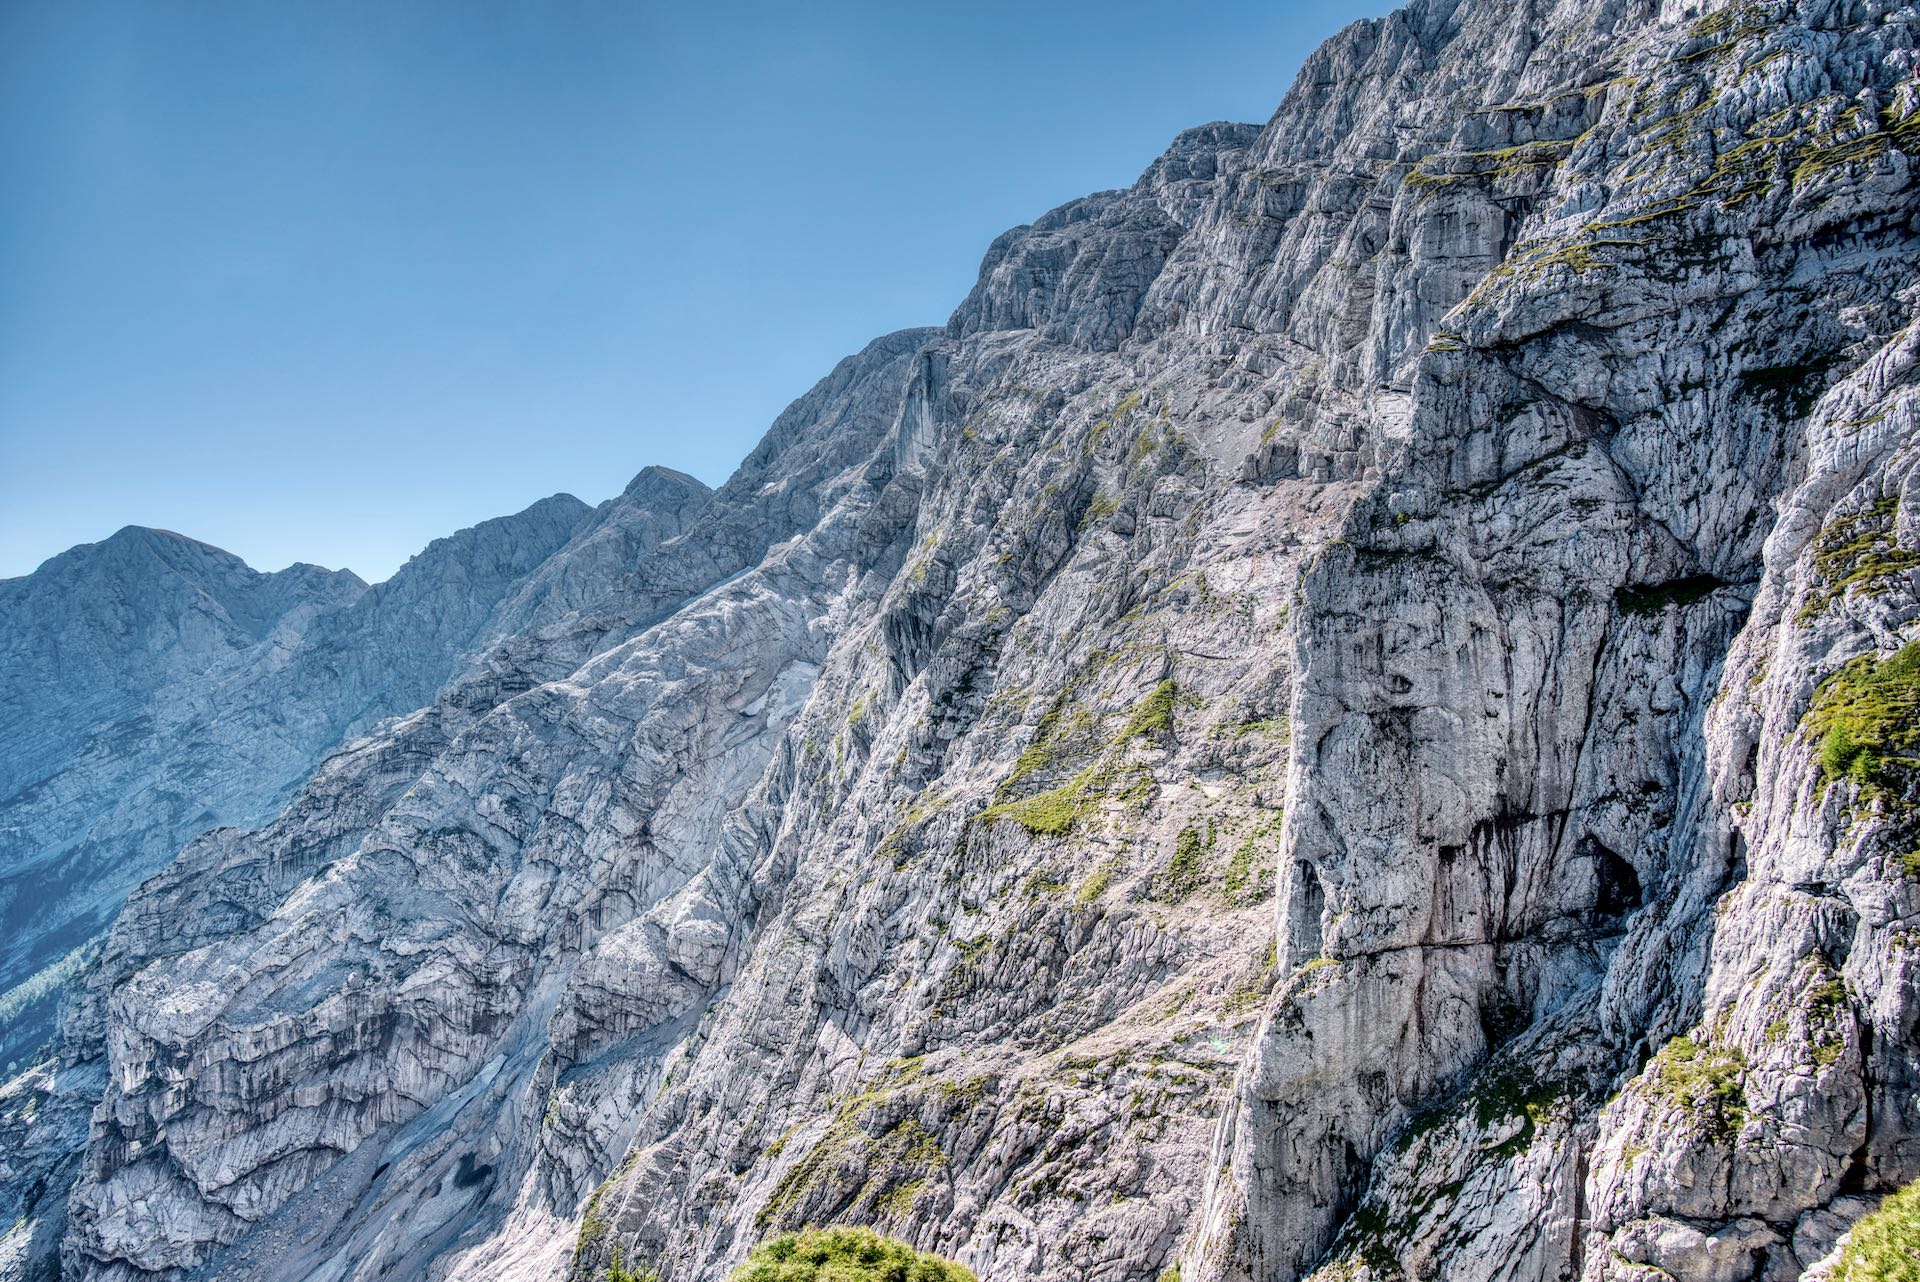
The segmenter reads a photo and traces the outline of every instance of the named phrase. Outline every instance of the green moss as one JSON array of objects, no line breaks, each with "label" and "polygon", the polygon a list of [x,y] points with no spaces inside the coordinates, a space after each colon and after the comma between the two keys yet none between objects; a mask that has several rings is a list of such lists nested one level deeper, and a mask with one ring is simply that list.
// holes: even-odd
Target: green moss
[{"label": "green moss", "polygon": [[1477,1079],[1467,1095],[1465,1107],[1471,1108],[1477,1124],[1484,1132],[1518,1117],[1521,1126],[1493,1151],[1500,1156],[1515,1156],[1531,1146],[1539,1128],[1549,1120],[1557,1104],[1567,1093],[1565,1086],[1557,1082],[1542,1082],[1523,1066],[1504,1061],[1488,1069]]},{"label": "green moss", "polygon": [[611,1222],[598,1212],[607,1186],[604,1182],[595,1188],[589,1198],[577,1236],[574,1257],[576,1263],[590,1250],[606,1237],[611,1230]]},{"label": "green moss", "polygon": [[943,1165],[950,1159],[920,1123],[912,1117],[903,1118],[878,1137],[868,1134],[861,1124],[867,1115],[922,1078],[923,1062],[918,1058],[890,1061],[883,1075],[866,1088],[841,1097],[824,1137],[784,1174],[756,1218],[757,1227],[767,1228],[790,1218],[815,1189],[832,1182],[847,1166],[872,1172],[865,1185],[854,1195],[853,1204],[879,1208],[892,1191],[931,1168]]},{"label": "green moss", "polygon": [[[1558,166],[1571,153],[1579,139],[1534,140],[1516,145],[1470,152],[1436,154],[1422,158],[1405,177],[1406,185],[1424,196],[1455,185],[1489,179],[1507,179]],[[1429,164],[1445,165],[1447,170],[1437,173]]]},{"label": "green moss", "polygon": [[1910,106],[1904,111],[1890,105],[1883,113],[1881,120],[1882,128],[1894,145],[1902,150],[1913,153],[1920,153],[1920,96],[1915,96]]},{"label": "green moss", "polygon": [[1710,176],[1693,194],[1713,193],[1722,204],[1730,208],[1766,194],[1772,188],[1777,160],[1785,154],[1796,136],[1791,133],[1757,136],[1717,154]]},{"label": "green moss", "polygon": [[1796,187],[1804,185],[1830,170],[1876,159],[1887,151],[1890,142],[1885,134],[1875,132],[1851,137],[1822,139],[1803,145],[1794,154],[1793,182]]},{"label": "green moss", "polygon": [[962,1265],[935,1255],[920,1252],[905,1243],[860,1227],[832,1227],[776,1236],[754,1248],[745,1263],[733,1272],[728,1282],[978,1282],[974,1274]]},{"label": "green moss", "polygon": [[880,1198],[877,1203],[877,1208],[893,1219],[904,1219],[911,1214],[918,1199],[926,1186],[925,1179],[915,1179],[898,1185]]},{"label": "green moss", "polygon": [[1128,452],[1128,465],[1130,469],[1137,466],[1162,443],[1150,429],[1141,432],[1134,441]]},{"label": "green moss", "polygon": [[1059,893],[1067,889],[1067,884],[1053,868],[1043,868],[1035,871],[1026,878],[1022,887],[1024,895],[1029,899],[1045,898]]},{"label": "green moss", "polygon": [[951,799],[933,791],[923,791],[916,796],[899,822],[883,836],[875,851],[877,857],[890,861],[896,869],[905,868],[914,858],[915,832],[929,820],[940,813],[951,804]]},{"label": "green moss", "polygon": [[1082,450],[1083,456],[1090,456],[1097,451],[1105,437],[1114,425],[1140,406],[1144,395],[1139,389],[1130,392],[1119,401],[1106,417],[1097,422],[1090,428]]},{"label": "green moss", "polygon": [[1885,660],[1861,655],[1822,682],[1801,725],[1817,744],[1822,788],[1843,777],[1854,782],[1866,799],[1901,794],[1920,762],[1920,642],[1912,642]]},{"label": "green moss", "polygon": [[1855,1224],[1832,1276],[1834,1282],[1920,1282],[1920,1180],[1885,1198],[1878,1209]]},{"label": "green moss", "polygon": [[1116,871],[1115,864],[1109,863],[1098,868],[1085,879],[1077,889],[1074,898],[1075,905],[1084,908],[1096,903],[1110,886]]},{"label": "green moss", "polygon": [[1263,902],[1274,893],[1275,871],[1272,859],[1262,859],[1263,839],[1276,837],[1283,819],[1282,811],[1269,811],[1241,841],[1228,864],[1224,880],[1223,889],[1229,901],[1243,906]]},{"label": "green moss", "polygon": [[1285,716],[1256,718],[1233,722],[1225,722],[1215,725],[1210,732],[1212,737],[1239,740],[1251,735],[1257,735],[1268,738],[1285,739],[1290,732],[1290,720]]},{"label": "green moss", "polygon": [[1723,34],[1743,26],[1757,26],[1764,22],[1766,11],[1760,5],[1747,4],[1729,6],[1699,19],[1691,29],[1691,36],[1701,38]]},{"label": "green moss", "polygon": [[1031,834],[1043,836],[1059,836],[1068,833],[1086,812],[1104,798],[1104,791],[1099,787],[1100,773],[1098,767],[1088,767],[1060,786],[1024,799],[998,803],[981,812],[979,819],[984,822],[1006,819],[1017,823]]},{"label": "green moss", "polygon": [[1840,1022],[1851,1015],[1845,983],[1831,968],[1821,965],[1822,976],[1809,988],[1805,999],[1812,1060],[1822,1069],[1837,1063],[1844,1051],[1846,1040]]},{"label": "green moss", "polygon": [[1654,1058],[1645,1076],[1655,1091],[1687,1109],[1707,1135],[1727,1140],[1736,1135],[1748,1116],[1744,1089],[1745,1055],[1737,1049],[1701,1044],[1683,1035],[1670,1041]]}]

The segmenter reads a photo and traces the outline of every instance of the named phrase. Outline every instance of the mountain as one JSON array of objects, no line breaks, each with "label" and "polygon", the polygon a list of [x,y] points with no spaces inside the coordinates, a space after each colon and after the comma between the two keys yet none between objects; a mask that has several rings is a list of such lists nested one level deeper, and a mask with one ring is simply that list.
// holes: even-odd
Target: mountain
[{"label": "mountain", "polygon": [[258,826],[206,832],[131,897],[65,1007],[59,1051],[0,1092],[0,1275],[100,1279],[722,1279],[764,1235],[808,1223],[866,1224],[1001,1282],[1785,1279],[1830,1271],[1849,1227],[1920,1173],[1920,474],[1916,8],[1867,0],[1685,5],[1648,0],[1420,0],[1314,53],[1270,122],[1188,130],[1131,188],[1085,197],[999,238],[948,325],[876,339],[784,412],[734,476],[669,530],[591,520],[500,600],[486,644],[413,709],[328,756]]},{"label": "mountain", "polygon": [[691,477],[652,468],[625,495],[596,512],[565,494],[433,543],[386,582],[369,588],[352,574],[298,565],[277,574],[260,574],[223,551],[168,532],[132,528],[53,558],[32,575],[0,583],[0,662],[10,676],[0,696],[7,724],[21,728],[0,743],[0,1039],[0,1058],[23,1058],[53,1033],[57,1003],[72,975],[91,959],[127,893],[159,869],[192,837],[215,826],[257,824],[272,816],[325,755],[385,718],[419,708],[456,671],[554,605],[538,570],[576,534],[605,541],[609,530],[630,530],[623,545],[663,537],[708,491]]}]

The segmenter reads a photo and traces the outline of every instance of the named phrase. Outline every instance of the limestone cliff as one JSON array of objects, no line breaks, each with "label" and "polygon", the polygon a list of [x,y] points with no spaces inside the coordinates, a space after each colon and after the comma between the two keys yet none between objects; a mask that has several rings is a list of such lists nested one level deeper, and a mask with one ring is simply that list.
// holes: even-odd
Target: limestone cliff
[{"label": "limestone cliff", "polygon": [[1080,199],[998,239],[949,325],[880,338],[794,403],[731,480],[668,528],[584,527],[501,598],[483,645],[413,710],[329,757],[263,825],[205,833],[131,899],[67,1010],[62,1054],[0,1095],[5,1185],[25,1210],[0,1269],[90,1279],[605,1278],[612,1267],[718,1282],[763,1234],[809,1222],[861,1222],[967,1263],[983,1279],[1789,1279],[1812,1267],[1881,1195],[1917,1177],[1915,915],[1920,906],[1920,492],[1915,393],[1920,131],[1915,7],[1867,0],[1725,5],[1421,0],[1315,53],[1271,122],[1189,130],[1130,188]]}]

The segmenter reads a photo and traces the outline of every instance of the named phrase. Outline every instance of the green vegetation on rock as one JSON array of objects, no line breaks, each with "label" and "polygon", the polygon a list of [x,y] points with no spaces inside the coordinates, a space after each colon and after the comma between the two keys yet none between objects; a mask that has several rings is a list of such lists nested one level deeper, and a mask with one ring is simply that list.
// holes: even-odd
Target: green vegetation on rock
[{"label": "green vegetation on rock", "polygon": [[1920,1180],[1888,1196],[1877,1210],[1857,1222],[1832,1274],[1833,1282],[1920,1282]]},{"label": "green vegetation on rock", "polygon": [[1920,569],[1920,551],[1899,547],[1892,533],[1898,506],[1897,498],[1887,498],[1833,520],[1822,531],[1816,543],[1813,568],[1822,586],[1809,594],[1796,619],[1804,625],[1816,620],[1831,604],[1853,591],[1862,596],[1882,595],[1895,575]]},{"label": "green vegetation on rock", "polygon": [[605,1282],[658,1282],[659,1275],[655,1270],[649,1269],[634,1270],[626,1267],[622,1251],[616,1247],[605,1275]]},{"label": "green vegetation on rock", "polygon": [[1897,790],[1920,763],[1920,642],[1912,642],[1884,660],[1868,655],[1855,658],[1819,685],[1802,725],[1817,744],[1822,788],[1843,777],[1854,782],[1865,797],[1878,797]]},{"label": "green vegetation on rock", "polygon": [[1183,899],[1199,888],[1202,872],[1203,843],[1197,830],[1192,825],[1182,829],[1176,836],[1173,852],[1156,886],[1156,897],[1171,901]]},{"label": "green vegetation on rock", "polygon": [[1178,685],[1170,678],[1160,682],[1133,710],[1123,730],[1123,736],[1127,738],[1161,734],[1171,729]]},{"label": "green vegetation on rock", "polygon": [[1647,1071],[1647,1078],[1657,1092],[1688,1109],[1709,1136],[1728,1140],[1738,1133],[1747,1116],[1744,1082],[1746,1060],[1738,1049],[1699,1043],[1684,1035],[1671,1040],[1654,1058]]},{"label": "green vegetation on rock", "polygon": [[974,1274],[962,1265],[860,1227],[832,1227],[776,1236],[754,1248],[747,1261],[732,1273],[729,1282],[977,1282]]}]

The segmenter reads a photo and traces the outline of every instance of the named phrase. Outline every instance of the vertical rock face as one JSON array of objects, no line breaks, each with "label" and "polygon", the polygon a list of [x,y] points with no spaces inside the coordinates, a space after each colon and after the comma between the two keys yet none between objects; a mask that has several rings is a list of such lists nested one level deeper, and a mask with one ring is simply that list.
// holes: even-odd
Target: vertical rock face
[{"label": "vertical rock face", "polygon": [[[1912,1179],[1913,1007],[1901,926],[1915,892],[1898,859],[1914,797],[1903,765],[1867,781],[1820,777],[1806,715],[1836,667],[1910,642],[1914,558],[1896,527],[1909,443],[1914,261],[1912,11],[1895,5],[1732,6],[1662,24],[1566,10],[1504,45],[1490,99],[1455,117],[1443,146],[1417,159],[1396,199],[1466,225],[1506,220],[1504,258],[1447,317],[1415,374],[1410,438],[1305,577],[1296,651],[1295,752],[1281,875],[1281,949],[1295,970],[1241,1079],[1230,1156],[1189,1259],[1202,1277],[1323,1277],[1792,1277],[1827,1251],[1856,1194]],[[1483,54],[1465,10],[1451,39]]]},{"label": "vertical rock face", "polygon": [[66,1012],[63,1056],[0,1095],[1,1184],[26,1212],[0,1268],[78,1278],[600,1278],[619,1267],[718,1282],[761,1235],[808,1222],[864,1222],[966,1262],[984,1279],[1792,1279],[1883,1194],[1916,1177],[1914,916],[1920,891],[1920,529],[1915,526],[1916,12],[1897,4],[1431,3],[1350,28],[1312,57],[1272,122],[1189,130],[1129,189],[1088,197],[998,239],[949,325],[880,338],[795,403],[719,492],[655,471],[446,628],[461,663],[397,676],[390,699],[419,705],[328,758],[263,826],[205,833],[129,902]]}]

